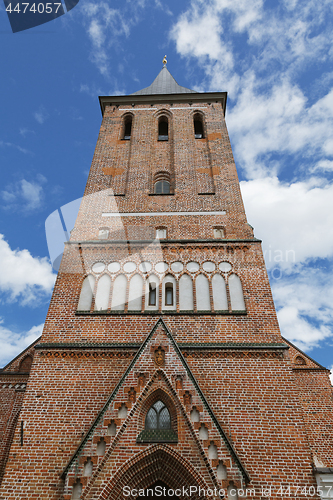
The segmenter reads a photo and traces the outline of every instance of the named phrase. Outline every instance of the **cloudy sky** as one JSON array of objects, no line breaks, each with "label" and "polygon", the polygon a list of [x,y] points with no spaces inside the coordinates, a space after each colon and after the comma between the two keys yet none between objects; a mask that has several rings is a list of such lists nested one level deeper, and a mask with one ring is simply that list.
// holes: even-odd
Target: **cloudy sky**
[{"label": "cloudy sky", "polygon": [[333,45],[333,9],[331,0],[182,0],[95,1],[81,0],[72,11],[52,22],[24,32],[13,34],[3,6],[0,6],[1,71],[0,88],[0,176],[0,338],[1,342],[0,365],[7,362],[41,333],[55,277],[50,264],[44,226],[48,214],[82,195],[100,126],[101,116],[97,95],[129,94],[150,84],[161,69],[163,55],[168,54],[168,68],[180,85],[200,91],[228,91],[228,101],[226,118],[237,166],[248,219],[255,229],[255,234],[262,241],[282,334],[323,365],[333,368],[333,277],[332,272],[333,242]]}]

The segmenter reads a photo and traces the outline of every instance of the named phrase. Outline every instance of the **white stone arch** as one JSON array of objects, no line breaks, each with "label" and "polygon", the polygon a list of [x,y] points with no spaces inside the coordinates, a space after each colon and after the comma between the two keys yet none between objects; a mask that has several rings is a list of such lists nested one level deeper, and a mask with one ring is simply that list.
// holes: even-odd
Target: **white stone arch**
[{"label": "white stone arch", "polygon": [[[159,296],[160,282],[158,276],[157,276],[153,274],[147,278],[146,282],[145,305],[145,309],[148,310],[158,310],[159,308]],[[156,294],[156,298],[155,305],[153,305],[149,303],[149,298],[150,300],[152,290],[155,286]]]},{"label": "white stone arch", "polygon": [[143,279],[139,274],[135,274],[131,279],[129,284],[128,307],[128,311],[141,311],[142,307],[143,280]]},{"label": "white stone arch", "polygon": [[213,297],[214,311],[228,311],[228,301],[227,296],[226,285],[224,277],[219,274],[214,274],[212,278],[212,285]]},{"label": "white stone arch", "polygon": [[184,273],[180,278],[179,283],[179,307],[180,311],[188,310],[193,311],[194,307],[193,292],[193,283],[192,279],[189,275]]},{"label": "white stone arch", "polygon": [[209,282],[207,277],[203,274],[199,274],[196,278],[195,282],[196,294],[196,301],[197,311],[211,311],[210,301]]},{"label": "white stone arch", "polygon": [[[164,277],[162,285],[162,309],[165,310],[176,310],[177,306],[176,301],[176,279],[170,274],[169,274]],[[166,303],[167,301],[167,288],[172,288],[172,296],[173,300],[171,305]]]},{"label": "white stone arch", "polygon": [[92,275],[87,275],[83,281],[78,305],[78,310],[86,311],[90,311],[91,307],[94,290],[95,284],[95,277]]},{"label": "white stone arch", "polygon": [[108,310],[109,301],[111,286],[111,279],[109,275],[107,274],[103,274],[99,279],[97,283],[97,289],[95,299],[95,307],[94,307],[96,311],[104,310]]},{"label": "white stone arch", "polygon": [[116,311],[124,311],[125,307],[126,298],[127,284],[127,277],[123,274],[119,274],[114,281],[113,285],[113,289],[111,306],[111,310]]},{"label": "white stone arch", "polygon": [[229,293],[230,294],[231,308],[234,311],[244,311],[246,310],[241,280],[236,274],[231,274],[228,279]]}]

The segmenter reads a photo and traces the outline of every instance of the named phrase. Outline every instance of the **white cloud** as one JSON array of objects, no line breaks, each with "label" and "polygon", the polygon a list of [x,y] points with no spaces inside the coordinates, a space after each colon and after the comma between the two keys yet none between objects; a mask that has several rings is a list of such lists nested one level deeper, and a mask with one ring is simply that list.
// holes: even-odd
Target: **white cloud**
[{"label": "white cloud", "polygon": [[33,130],[28,129],[28,128],[23,127],[19,129],[19,130],[20,136],[21,134],[24,138],[29,134],[35,134],[35,131]]},{"label": "white cloud", "polygon": [[32,154],[32,152],[28,150],[27,149],[15,144],[9,142],[1,141],[0,142],[0,147],[8,147],[16,149],[21,152],[25,154]]},{"label": "white cloud", "polygon": [[33,326],[29,331],[21,332],[15,332],[10,329],[3,326],[3,322],[0,318],[0,342],[1,346],[0,359],[0,366],[3,366],[20,353],[40,336],[44,325]]},{"label": "white cloud", "polygon": [[277,173],[283,166],[282,162],[274,167],[272,160],[274,154],[281,158],[281,154],[303,154],[303,162],[307,162],[309,158],[313,158],[311,162],[327,161],[326,156],[333,155],[333,139],[331,131],[333,127],[333,89],[326,95],[311,106],[307,106],[307,101],[303,93],[297,85],[292,85],[289,81],[284,81],[276,85],[267,93],[261,93],[254,88],[256,84],[254,75],[249,75],[247,84],[243,89],[233,109],[228,113],[227,122],[231,136],[235,142],[234,152],[249,179],[270,172]]},{"label": "white cloud", "polygon": [[109,76],[109,63],[110,49],[117,41],[120,36],[128,36],[132,22],[124,13],[117,9],[112,9],[105,1],[93,3],[89,2],[83,5],[84,20],[89,38],[92,43],[92,49],[90,57],[91,61],[97,66],[102,75]]},{"label": "white cloud", "polygon": [[276,177],[256,179],[251,181],[244,181],[240,183],[248,220],[255,229],[255,236],[263,240],[266,264],[269,268],[278,265],[285,267],[289,267],[295,263],[304,263],[309,259],[333,257],[333,185],[316,178],[311,178],[305,182],[296,182],[289,184],[279,181]]},{"label": "white cloud", "polygon": [[39,209],[41,207],[44,197],[44,193],[42,185],[46,182],[46,178],[39,174],[36,181],[28,181],[23,179],[13,184],[8,185],[0,194],[3,201],[4,201],[3,208],[12,210],[16,209],[29,212]]},{"label": "white cloud", "polygon": [[330,368],[331,372],[330,377],[331,384],[333,385],[333,364]]},{"label": "white cloud", "polygon": [[47,111],[44,106],[41,105],[38,110],[34,114],[34,116],[36,120],[39,124],[43,124],[49,116],[48,112]]},{"label": "white cloud", "polygon": [[4,239],[3,235],[0,235],[0,291],[11,301],[18,301],[23,305],[35,305],[41,297],[49,296],[51,294],[55,279],[50,262],[47,258],[33,257],[28,250],[12,250],[9,245]]},{"label": "white cloud", "polygon": [[277,308],[280,327],[282,335],[290,340],[303,350],[310,350],[314,347],[318,347],[325,340],[332,339],[333,335],[332,325],[333,315],[333,281],[331,273],[324,270],[306,267],[302,267],[297,274],[289,275],[282,272],[280,280],[272,280],[272,290],[275,303]]}]

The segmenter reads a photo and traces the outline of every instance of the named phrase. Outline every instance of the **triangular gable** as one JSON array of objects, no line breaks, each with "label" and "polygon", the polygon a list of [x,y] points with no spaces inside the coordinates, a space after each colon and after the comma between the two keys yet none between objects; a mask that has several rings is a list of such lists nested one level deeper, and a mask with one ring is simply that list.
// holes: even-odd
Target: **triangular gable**
[{"label": "triangular gable", "polygon": [[[208,446],[213,442],[219,444],[223,458],[230,457],[230,466],[235,467],[241,474],[245,481],[249,482],[249,477],[229,440],[225,434],[202,392],[197,382],[180,351],[177,344],[161,317],[160,318],[140,348],[108,400],[105,404],[85,437],[65,469],[63,475],[76,475],[79,471],[82,456],[91,456],[100,436],[104,436],[108,446],[114,438],[105,435],[105,425],[112,420],[116,421],[120,429],[135,413],[134,409],[145,397],[146,392],[153,383],[158,373],[164,378],[169,388],[169,392],[174,394],[174,398],[178,399],[181,407],[186,408],[188,424],[194,429],[194,434],[198,435],[200,426],[204,423],[210,428],[208,442],[203,440],[204,452],[208,457]],[[201,414],[200,423],[192,423],[189,419],[189,415],[193,406],[197,407]],[[125,402],[129,409],[129,414],[125,420],[117,419],[117,411]],[[158,366],[155,358],[159,349],[165,352],[165,365]],[[135,392],[136,403],[128,403],[131,390]],[[98,463],[100,468],[102,457],[98,457]],[[139,382],[140,378],[145,380],[143,385]],[[189,405],[186,398],[192,400]],[[108,455],[109,446],[106,451]]]},{"label": "triangular gable", "polygon": [[[329,371],[328,369],[321,365],[305,353],[299,348],[287,339],[283,337],[282,337],[285,342],[290,346],[289,351],[291,362],[295,365],[294,369],[295,367],[304,369],[311,368],[312,368]],[[298,355],[299,355],[306,360],[306,364],[304,365],[297,365],[297,361],[295,364],[295,361]]]}]

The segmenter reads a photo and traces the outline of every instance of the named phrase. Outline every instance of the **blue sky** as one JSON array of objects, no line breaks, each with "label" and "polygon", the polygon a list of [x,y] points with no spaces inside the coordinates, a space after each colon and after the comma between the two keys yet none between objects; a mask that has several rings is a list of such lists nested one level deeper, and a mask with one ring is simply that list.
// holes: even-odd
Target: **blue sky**
[{"label": "blue sky", "polygon": [[254,226],[256,236],[263,239],[263,247],[282,333],[326,367],[333,367],[333,287],[332,268],[333,246],[333,66],[333,29],[332,2],[323,0],[287,0],[283,1],[241,0],[191,0],[182,2],[153,0],[125,1],[81,1],[70,13],[47,24],[16,34],[12,34],[4,7],[0,4],[0,110],[0,176],[0,312],[1,366],[7,362],[40,334],[47,310],[55,277],[49,262],[44,225],[49,214],[82,195],[94,150],[101,120],[98,95],[129,94],[150,84],[161,69],[163,55],[168,54],[168,68],[180,85],[201,91],[228,91],[228,99],[226,119],[232,144],[249,222]]}]

